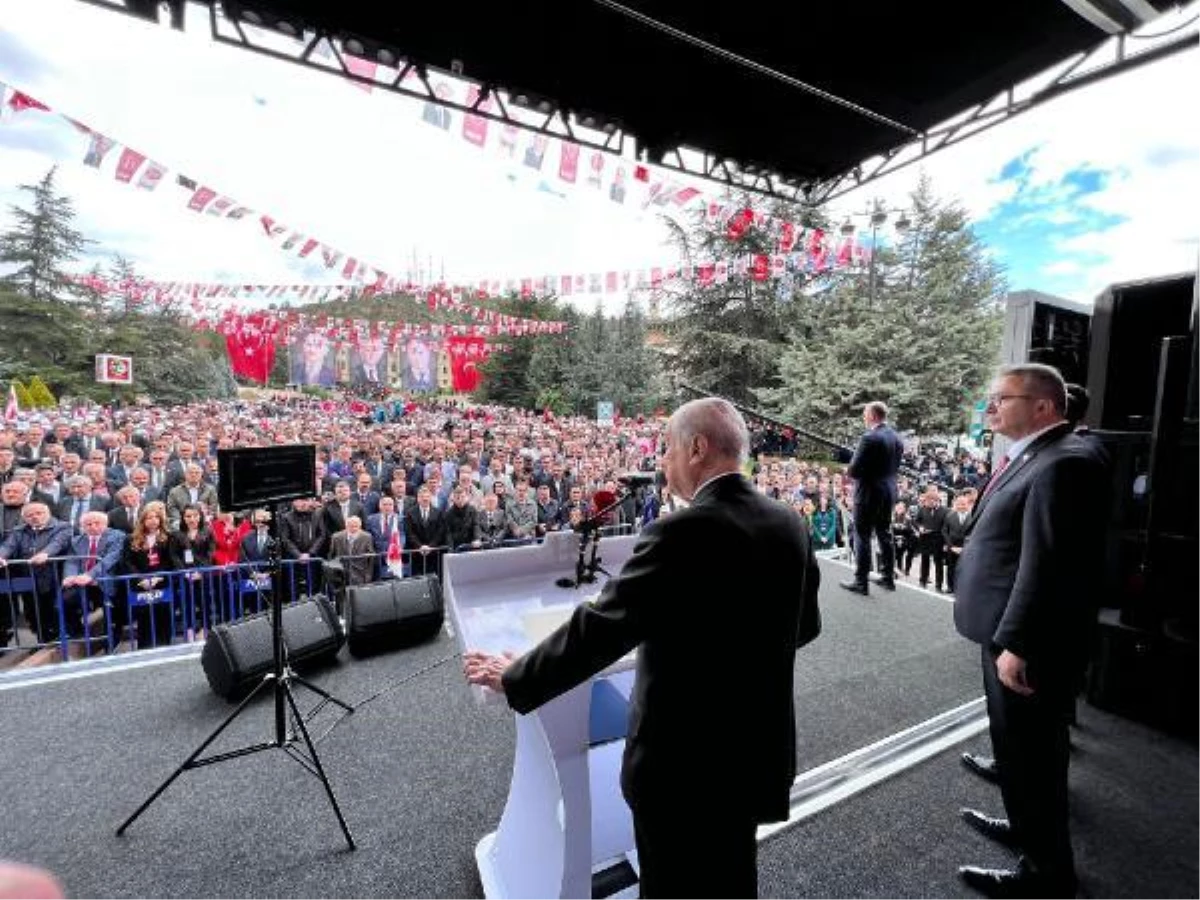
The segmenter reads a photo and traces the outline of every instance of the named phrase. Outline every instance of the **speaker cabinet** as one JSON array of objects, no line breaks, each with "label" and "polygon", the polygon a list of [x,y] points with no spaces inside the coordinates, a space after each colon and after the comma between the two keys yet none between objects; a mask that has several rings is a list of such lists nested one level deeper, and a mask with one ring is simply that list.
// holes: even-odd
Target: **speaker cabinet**
[{"label": "speaker cabinet", "polygon": [[1151,431],[1155,409],[1162,338],[1191,334],[1195,274],[1190,273],[1151,280],[1111,285],[1097,298],[1092,319],[1087,384],[1091,399],[1087,421],[1093,428],[1121,431]]}]

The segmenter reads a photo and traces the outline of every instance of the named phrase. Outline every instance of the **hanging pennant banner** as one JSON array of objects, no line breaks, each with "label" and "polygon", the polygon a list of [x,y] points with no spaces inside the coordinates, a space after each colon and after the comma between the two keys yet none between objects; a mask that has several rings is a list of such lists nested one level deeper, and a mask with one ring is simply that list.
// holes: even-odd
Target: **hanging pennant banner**
[{"label": "hanging pennant banner", "polygon": [[126,147],[119,158],[115,175],[116,180],[123,183],[129,183],[140,166],[145,161],[146,157],[130,148]]}]

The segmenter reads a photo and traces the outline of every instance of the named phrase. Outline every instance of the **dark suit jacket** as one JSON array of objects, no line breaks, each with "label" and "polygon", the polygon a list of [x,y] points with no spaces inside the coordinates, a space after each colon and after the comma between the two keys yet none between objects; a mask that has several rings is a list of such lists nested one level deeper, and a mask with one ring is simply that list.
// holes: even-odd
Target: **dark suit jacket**
[{"label": "dark suit jacket", "polygon": [[440,547],[446,545],[447,535],[442,512],[432,505],[429,510],[427,521],[423,522],[419,506],[414,505],[406,515],[405,528],[411,547],[427,546],[432,547]]},{"label": "dark suit jacket", "polygon": [[109,527],[117,529],[131,535],[136,523],[129,515],[129,508],[122,505],[111,508],[108,512]]},{"label": "dark suit jacket", "polygon": [[995,485],[976,502],[956,574],[955,624],[960,634],[974,642],[1011,651],[1035,667],[1052,668],[1078,663],[1104,567],[1097,564],[1103,554],[1110,502],[1106,469],[1085,440],[1073,435],[1065,424],[1039,438],[997,478]]},{"label": "dark suit jacket", "polygon": [[[359,501],[363,508],[366,518],[379,512],[379,502],[381,495],[378,491],[372,490],[368,492],[365,499],[356,489],[352,494],[353,498]],[[363,523],[365,526],[365,517]]]},{"label": "dark suit jacket", "polygon": [[942,539],[945,547],[961,547],[964,543],[970,521],[971,514],[967,513],[964,521],[960,521],[960,515],[956,510],[951,510],[946,513],[942,528]]},{"label": "dark suit jacket", "polygon": [[[647,526],[620,575],[607,582],[598,601],[578,605],[569,621],[510,667],[503,678],[509,704],[524,714],[571,688],[640,645],[622,775],[622,790],[632,809],[690,798],[702,782],[714,816],[748,816],[758,822],[785,820],[796,764],[793,677],[795,649],[819,632],[817,597],[820,575],[806,528],[794,511],[757,493],[743,477],[731,473],[706,485],[689,506]],[[695,663],[698,653],[719,660],[701,674]]]},{"label": "dark suit jacket", "polygon": [[[368,517],[366,529],[372,538],[375,552],[380,553],[386,553],[391,537],[391,530],[385,527],[382,513],[377,513]],[[406,548],[406,536],[404,532],[405,520],[404,515],[394,513],[396,530],[400,532],[401,548]]]},{"label": "dark suit jacket", "polygon": [[[204,527],[199,531],[196,542],[188,539],[186,531],[180,530],[170,533],[168,547],[172,562],[172,569],[179,570],[210,567],[214,564],[215,538],[210,527]],[[186,561],[186,552],[189,548],[192,552],[193,560],[190,564]]]},{"label": "dark suit jacket", "polygon": [[881,510],[889,513],[896,502],[896,478],[903,455],[903,444],[890,426],[883,424],[864,433],[847,469],[849,476],[855,480],[854,495],[855,514],[878,514]]},{"label": "dark suit jacket", "polygon": [[322,529],[320,512],[306,513],[299,513],[294,510],[290,510],[279,518],[279,538],[281,542],[282,556],[286,559],[296,559],[306,553],[312,556],[318,556],[325,549],[326,537]]},{"label": "dark suit jacket", "polygon": [[[322,530],[325,535],[330,537],[340,531],[345,531],[345,523],[340,504],[334,499],[325,504],[320,513]],[[365,526],[367,517],[366,512],[356,496],[352,494],[348,502],[349,516],[358,516]]]},{"label": "dark suit jacket", "polygon": [[[49,557],[61,557],[69,553],[72,534],[71,526],[51,518],[46,526],[37,532],[27,525],[22,525],[10,533],[0,545],[0,556],[7,560],[28,559],[44,551]],[[62,563],[51,562],[42,565],[30,566],[23,564],[9,566],[12,577],[33,577],[38,591],[43,594],[53,591],[59,582],[55,571]]]},{"label": "dark suit jacket", "polygon": [[367,584],[375,580],[376,567],[375,548],[371,537],[364,529],[352,538],[346,531],[332,535],[329,559],[341,559],[348,586]]},{"label": "dark suit jacket", "polygon": [[[71,525],[74,529],[77,523],[73,520],[72,515],[76,500],[74,496],[66,495],[53,510],[54,518]],[[85,512],[97,511],[108,513],[111,505],[108,499],[91,495],[86,500]]]},{"label": "dark suit jacket", "polygon": [[269,557],[268,551],[272,538],[268,537],[263,546],[263,552],[259,552],[257,531],[253,529],[242,538],[239,547],[239,562],[248,563],[262,563],[267,561]]}]

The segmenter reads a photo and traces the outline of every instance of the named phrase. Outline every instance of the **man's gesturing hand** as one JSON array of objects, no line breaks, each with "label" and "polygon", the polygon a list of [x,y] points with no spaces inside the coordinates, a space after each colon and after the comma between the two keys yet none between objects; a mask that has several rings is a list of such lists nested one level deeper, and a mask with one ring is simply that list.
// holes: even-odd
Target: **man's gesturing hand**
[{"label": "man's gesturing hand", "polygon": [[499,655],[490,654],[479,651],[468,651],[464,656],[464,673],[469,683],[483,686],[498,692],[503,692],[502,675],[515,658],[515,654],[509,652]]},{"label": "man's gesturing hand", "polygon": [[1009,651],[1004,649],[999,655],[996,662],[998,677],[1002,684],[1009,689],[1024,696],[1032,695],[1034,691],[1027,681],[1025,660]]}]

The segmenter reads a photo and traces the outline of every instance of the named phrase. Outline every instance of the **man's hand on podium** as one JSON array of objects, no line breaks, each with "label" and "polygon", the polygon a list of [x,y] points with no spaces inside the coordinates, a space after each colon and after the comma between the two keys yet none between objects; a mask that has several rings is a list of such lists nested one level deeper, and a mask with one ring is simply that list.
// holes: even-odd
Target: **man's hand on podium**
[{"label": "man's hand on podium", "polygon": [[464,673],[469,683],[483,686],[500,693],[504,692],[502,677],[505,671],[515,658],[515,653],[508,652],[498,655],[490,654],[479,651],[468,651],[464,656]]}]

